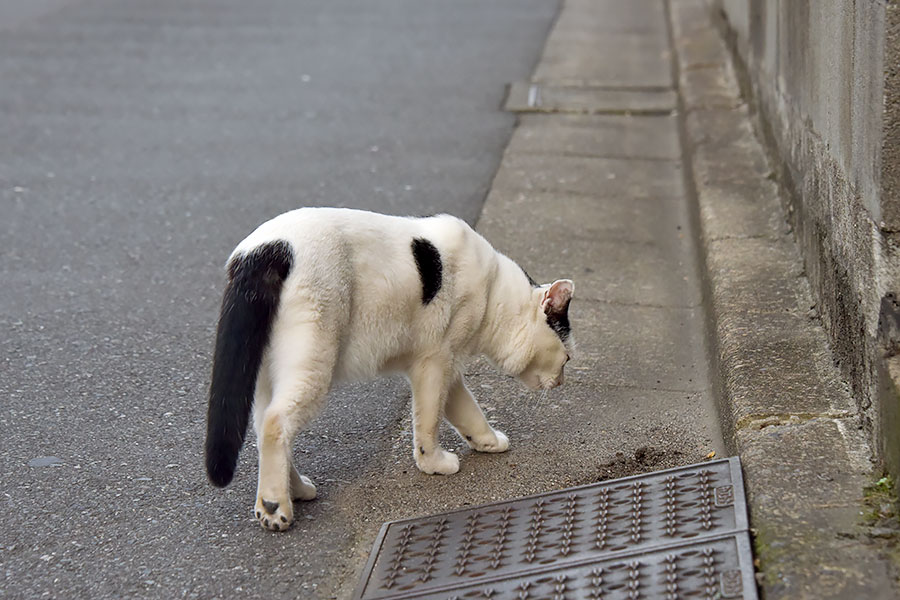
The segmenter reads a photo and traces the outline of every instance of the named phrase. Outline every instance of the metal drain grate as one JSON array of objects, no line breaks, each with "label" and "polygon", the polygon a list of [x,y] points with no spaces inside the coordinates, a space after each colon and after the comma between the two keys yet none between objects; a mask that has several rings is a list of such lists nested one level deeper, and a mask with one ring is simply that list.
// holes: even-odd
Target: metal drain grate
[{"label": "metal drain grate", "polygon": [[387,523],[383,526],[354,597],[359,600],[414,598],[516,600],[547,599],[561,600],[596,599],[757,598],[739,458],[732,458],[511,500],[421,518]]}]

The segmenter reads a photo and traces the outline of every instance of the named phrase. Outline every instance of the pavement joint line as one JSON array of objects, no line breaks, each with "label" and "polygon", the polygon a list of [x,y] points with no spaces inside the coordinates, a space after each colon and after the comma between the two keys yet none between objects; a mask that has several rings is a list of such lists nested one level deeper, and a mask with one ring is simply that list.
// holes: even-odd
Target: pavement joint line
[{"label": "pavement joint line", "polygon": [[[550,156],[554,155],[560,158],[579,158],[601,160],[605,160],[611,162],[623,163],[644,162],[651,162],[655,163],[662,162],[668,162],[673,164],[670,166],[676,166],[682,162],[681,159],[669,159],[647,158],[632,156],[625,157],[619,156],[607,158],[594,156],[591,155],[582,157],[576,156],[566,156],[561,153],[525,153],[513,151],[508,154],[512,157],[517,157],[525,155],[532,156],[536,154],[546,156]],[[677,195],[666,195],[667,198],[680,197]],[[583,195],[592,195],[583,193]],[[617,195],[622,197],[622,194]],[[652,197],[659,197],[655,195]]]},{"label": "pavement joint line", "polygon": [[593,297],[578,297],[576,302],[590,302],[614,306],[645,308],[671,309],[678,310],[695,310],[702,307],[703,303],[687,304],[688,305],[679,304],[665,305],[661,304],[637,302],[626,301]]},{"label": "pavement joint line", "polygon": [[533,80],[528,83],[541,87],[556,89],[598,90],[601,91],[626,91],[656,93],[670,91],[675,91],[675,88],[670,86],[620,86],[604,84],[596,85],[588,85],[556,83],[561,80],[549,80],[537,81]]},{"label": "pavement joint line", "polygon": [[657,93],[669,91],[677,91],[677,86],[673,85],[672,86],[650,85],[645,86],[639,85],[631,86],[611,85],[600,80],[583,79],[555,79],[533,78],[528,83],[536,84],[550,88],[563,88],[618,91],[627,91]]},{"label": "pavement joint line", "polygon": [[530,108],[535,108],[541,106],[541,85],[532,83],[529,87],[527,102],[527,106]]},{"label": "pavement joint line", "polygon": [[[621,195],[615,194],[605,194],[589,193],[576,190],[556,190],[533,188],[507,187],[502,189],[498,188],[493,188],[487,193],[509,193],[513,192],[522,194],[529,193],[535,193],[552,195],[561,197],[570,196],[576,199],[583,200],[620,200],[623,202],[627,202],[665,201],[669,200],[676,201],[682,198],[678,195],[646,195],[646,196],[623,199]],[[510,156],[519,156],[519,153],[511,153]]]},{"label": "pavement joint line", "polygon": [[596,384],[599,387],[606,387],[615,390],[631,390],[652,393],[690,394],[701,394],[709,392],[709,388],[695,388],[687,389],[656,386],[652,387],[648,386],[635,386],[624,384],[607,383],[599,380]]},{"label": "pavement joint line", "polygon": [[[647,248],[660,248],[659,244],[653,241],[645,240],[638,240],[619,238],[605,238],[599,240],[599,243],[606,243],[623,244],[631,246],[637,246]],[[569,239],[577,241],[598,242],[597,236],[582,234],[584,233],[573,232],[569,237]]]},{"label": "pavement joint line", "polygon": [[[604,200],[619,199],[623,202],[632,202],[636,200],[650,200],[660,198],[660,197],[649,194],[645,196],[634,198],[623,198],[622,194],[606,193],[588,193],[570,189],[560,188],[553,188],[541,186],[537,186],[529,188],[513,185],[504,188],[504,191],[547,194],[570,195],[585,198],[592,198],[600,200]],[[678,196],[666,196],[670,199]],[[511,156],[521,156],[518,153]]]},{"label": "pavement joint line", "polygon": [[516,150],[512,155],[547,156],[559,156],[575,158],[585,158],[589,159],[593,158],[605,160],[614,159],[630,160],[632,159],[644,161],[663,162],[672,162],[677,163],[682,160],[679,158],[667,158],[661,157],[643,156],[635,154],[623,155],[585,153],[565,151],[557,152],[538,150]]},{"label": "pavement joint line", "polygon": [[673,110],[645,109],[597,109],[583,108],[577,109],[573,108],[545,107],[537,107],[525,109],[517,109],[509,111],[521,114],[541,114],[552,115],[556,114],[563,115],[573,114],[578,115],[617,116],[669,116],[673,114]]},{"label": "pavement joint line", "polygon": [[720,69],[723,67],[722,63],[710,62],[706,63],[697,63],[691,64],[686,66],[681,69],[682,72],[687,72],[703,70],[708,69]]},{"label": "pavement joint line", "polygon": [[656,392],[686,393],[690,393],[694,394],[699,393],[706,393],[710,389],[706,388],[687,389],[656,386],[649,386],[622,384],[611,383],[602,381],[598,383],[598,387],[603,387],[621,390],[634,390]]},{"label": "pavement joint line", "polygon": [[765,413],[746,415],[738,419],[735,424],[735,430],[759,430],[767,427],[793,425],[808,421],[819,419],[826,420],[841,420],[850,419],[858,416],[857,412],[845,410],[837,410],[818,413]]},{"label": "pavement joint line", "polygon": [[726,235],[711,235],[706,238],[711,242],[734,241],[750,240],[773,241],[783,241],[786,237],[776,234],[757,234],[737,235],[730,234]]}]

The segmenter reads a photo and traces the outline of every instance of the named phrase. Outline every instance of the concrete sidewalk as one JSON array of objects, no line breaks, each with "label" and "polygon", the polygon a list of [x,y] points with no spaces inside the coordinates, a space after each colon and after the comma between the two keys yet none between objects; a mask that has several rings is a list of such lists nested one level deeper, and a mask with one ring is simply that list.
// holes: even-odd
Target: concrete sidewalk
[{"label": "concrete sidewalk", "polygon": [[[565,411],[546,415],[545,423],[555,423],[592,410],[591,419],[580,418],[579,438],[605,438],[594,457],[617,448],[624,468],[598,473],[603,478],[693,461],[724,449],[715,414],[707,363],[700,283],[691,224],[691,209],[685,190],[665,11],[663,2],[565,2],[531,81],[513,85],[506,108],[521,113],[520,123],[509,144],[478,224],[479,231],[541,282],[564,276],[576,280],[576,295],[572,314],[578,350],[567,385]],[[645,459],[640,464],[633,460],[635,451]],[[615,53],[617,60],[597,60]]]},{"label": "concrete sidewalk", "polygon": [[[820,324],[816,321],[802,264],[785,221],[763,147],[756,138],[725,48],[704,0],[566,0],[531,81],[512,85],[507,107],[522,113],[478,225],[483,235],[542,280],[565,274],[577,281],[573,320],[581,350],[572,392],[581,404],[620,402],[626,389],[635,418],[657,428],[659,410],[678,417],[670,421],[679,432],[704,432],[716,450],[740,455],[744,465],[762,594],[766,598],[896,598],[896,573],[886,557],[890,547],[872,538],[862,524],[864,487],[875,480],[864,435],[855,425],[855,407],[839,377]],[[625,448],[629,442],[625,429],[601,422],[579,435],[617,435]],[[676,431],[662,429],[656,441],[666,446]],[[714,414],[720,415],[724,439],[720,441]]]}]

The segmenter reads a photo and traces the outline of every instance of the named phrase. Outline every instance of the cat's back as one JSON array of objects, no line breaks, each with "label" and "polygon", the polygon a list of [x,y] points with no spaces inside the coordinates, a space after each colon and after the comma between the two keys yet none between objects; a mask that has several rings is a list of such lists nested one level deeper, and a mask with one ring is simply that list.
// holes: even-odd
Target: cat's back
[{"label": "cat's back", "polygon": [[244,253],[263,244],[274,241],[286,241],[295,246],[301,246],[323,242],[339,243],[343,241],[363,237],[369,237],[376,232],[390,233],[400,228],[402,219],[365,211],[341,208],[305,207],[283,213],[261,224],[235,248],[234,254]]},{"label": "cat's back", "polygon": [[356,379],[371,376],[423,345],[439,343],[453,316],[459,314],[460,299],[477,297],[486,287],[493,253],[489,244],[461,219],[447,215],[428,217],[398,217],[358,210],[331,208],[302,208],[282,214],[263,224],[237,246],[235,254],[247,253],[270,242],[288,242],[293,254],[292,268],[285,282],[279,318],[286,322],[317,321],[340,342],[339,359],[334,371],[337,379]]},{"label": "cat's back", "polygon": [[374,253],[384,261],[396,252],[408,254],[412,239],[423,239],[449,253],[454,253],[469,241],[470,236],[479,237],[464,221],[449,215],[438,215],[430,217],[401,217],[348,208],[305,207],[281,214],[260,225],[235,248],[234,254],[245,253],[263,244],[275,241],[288,241],[297,253],[303,253],[303,248],[320,252],[326,248],[336,249],[342,247],[354,256],[366,256]]}]

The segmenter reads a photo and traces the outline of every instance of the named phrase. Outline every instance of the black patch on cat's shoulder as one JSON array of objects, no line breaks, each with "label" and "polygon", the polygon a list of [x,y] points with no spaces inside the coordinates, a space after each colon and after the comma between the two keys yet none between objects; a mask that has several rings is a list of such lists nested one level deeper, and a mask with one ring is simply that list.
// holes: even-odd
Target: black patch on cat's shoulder
[{"label": "black patch on cat's shoulder", "polygon": [[411,245],[412,251],[422,283],[422,304],[427,304],[435,297],[442,285],[442,263],[440,255],[436,247],[429,241],[423,238],[414,238]]},{"label": "black patch on cat's shoulder", "polygon": [[570,336],[571,332],[570,323],[568,317],[568,302],[564,309],[558,312],[551,312],[546,315],[546,320],[548,324],[557,334],[561,341],[566,342]]}]

